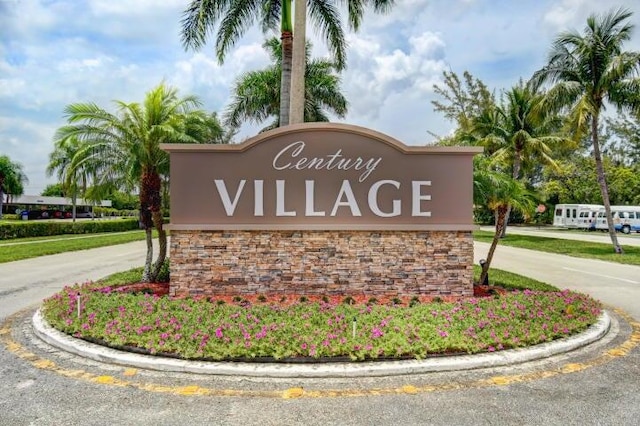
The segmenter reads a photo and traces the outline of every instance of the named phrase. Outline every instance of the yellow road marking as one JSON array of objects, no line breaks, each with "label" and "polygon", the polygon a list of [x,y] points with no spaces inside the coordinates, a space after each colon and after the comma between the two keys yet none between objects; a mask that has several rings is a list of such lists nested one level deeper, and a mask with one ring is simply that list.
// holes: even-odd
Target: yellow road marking
[{"label": "yellow road marking", "polygon": [[[42,358],[28,350],[11,337],[11,329],[16,319],[22,312],[17,313],[7,318],[0,328],[0,340],[9,352],[26,361],[36,368],[54,372],[63,376],[107,386],[129,387],[156,393],[167,393],[186,396],[244,397],[283,398],[287,399],[298,398],[326,398],[375,396],[401,394],[415,394],[508,385],[549,378],[561,375],[574,373],[605,364],[615,359],[626,356],[640,344],[640,323],[635,321],[622,310],[615,309],[616,313],[627,321],[632,328],[632,333],[625,342],[584,363],[568,363],[554,369],[529,373],[490,377],[486,379],[430,385],[416,386],[409,384],[399,387],[362,389],[337,389],[307,390],[300,387],[290,388],[283,391],[260,391],[229,389],[216,389],[201,387],[196,385],[186,386],[169,386],[151,383],[143,383],[120,379],[106,375],[98,375],[82,370],[73,370],[62,368],[52,361]],[[127,368],[122,371],[124,377],[136,376],[138,369]]]},{"label": "yellow road marking", "polygon": [[137,373],[137,369],[132,368],[128,368],[121,374],[126,377],[131,377],[136,375]]}]

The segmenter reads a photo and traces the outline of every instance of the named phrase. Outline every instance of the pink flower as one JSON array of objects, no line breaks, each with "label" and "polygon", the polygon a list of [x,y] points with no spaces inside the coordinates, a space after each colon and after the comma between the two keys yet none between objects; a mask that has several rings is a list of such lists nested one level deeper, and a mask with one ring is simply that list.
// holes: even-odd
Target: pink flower
[{"label": "pink flower", "polygon": [[215,334],[217,338],[221,338],[223,337],[223,333],[221,328],[217,328],[215,332]]},{"label": "pink flower", "polygon": [[384,334],[384,332],[378,328],[376,326],[372,331],[372,338],[378,338],[383,336]]}]

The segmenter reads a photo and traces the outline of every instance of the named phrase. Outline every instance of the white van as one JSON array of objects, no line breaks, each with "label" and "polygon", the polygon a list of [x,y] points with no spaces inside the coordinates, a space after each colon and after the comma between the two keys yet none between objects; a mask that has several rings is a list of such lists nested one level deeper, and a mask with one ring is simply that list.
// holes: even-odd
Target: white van
[{"label": "white van", "polygon": [[[634,232],[640,232],[640,206],[611,206],[611,208],[615,230],[627,234]],[[604,210],[598,212],[596,223],[596,229],[604,231],[608,229]]]},{"label": "white van", "polygon": [[591,225],[599,210],[605,207],[601,205],[589,204],[559,204],[555,206],[554,215],[553,226],[569,228],[575,228],[590,229]]},{"label": "white van", "polygon": [[596,229],[596,224],[597,216],[600,211],[604,211],[603,207],[601,208],[592,208],[579,210],[578,213],[577,228],[580,229],[592,231]]}]

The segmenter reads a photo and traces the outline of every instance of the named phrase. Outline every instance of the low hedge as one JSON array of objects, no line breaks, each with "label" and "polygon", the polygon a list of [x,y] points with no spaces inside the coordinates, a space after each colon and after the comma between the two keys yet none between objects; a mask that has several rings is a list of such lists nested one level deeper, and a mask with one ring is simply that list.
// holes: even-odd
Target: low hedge
[{"label": "low hedge", "polygon": [[47,221],[6,223],[0,224],[0,240],[5,239],[51,236],[66,234],[85,234],[111,232],[121,232],[139,229],[139,223],[137,218],[126,218],[128,219],[106,220],[96,220],[77,222],[51,222]]}]

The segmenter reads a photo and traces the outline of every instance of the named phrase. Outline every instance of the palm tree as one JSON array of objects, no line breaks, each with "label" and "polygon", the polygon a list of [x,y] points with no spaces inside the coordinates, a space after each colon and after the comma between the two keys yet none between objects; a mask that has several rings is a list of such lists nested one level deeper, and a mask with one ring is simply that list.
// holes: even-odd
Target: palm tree
[{"label": "palm tree", "polygon": [[[264,34],[270,31],[276,31],[279,23],[282,44],[282,69],[280,89],[280,124],[289,125],[289,99],[291,84],[292,45],[293,27],[291,17],[291,0],[215,0],[211,1],[193,0],[182,15],[182,41],[185,48],[201,49],[217,25],[216,44],[216,55],[221,64],[229,50],[255,22],[260,22]],[[310,19],[327,40],[337,69],[342,70],[346,65],[346,40],[336,2],[328,2],[324,0],[307,0]],[[388,12],[394,4],[395,0],[343,0],[339,3],[347,4],[349,27],[357,31],[366,8],[371,6],[375,12],[382,13]]]},{"label": "palm tree", "polygon": [[[83,144],[77,137],[70,137],[65,139],[59,140],[55,143],[54,151],[49,155],[49,163],[46,170],[47,175],[52,176],[55,172],[59,180],[66,195],[70,196],[72,200],[72,214],[73,222],[76,222],[76,212],[77,198],[81,190],[86,192],[89,174],[89,169],[84,162],[79,161],[76,155],[84,149]],[[75,163],[83,164],[85,167],[80,167]]]},{"label": "palm tree", "polygon": [[577,140],[586,132],[590,130],[598,180],[608,223],[609,234],[616,253],[622,254],[623,250],[618,241],[613,225],[608,188],[604,170],[598,132],[600,117],[607,101],[619,110],[640,111],[640,77],[640,52],[622,51],[623,43],[630,39],[633,26],[627,22],[632,13],[622,8],[602,16],[591,15],[588,19],[583,35],[577,32],[562,32],[554,41],[549,57],[548,64],[534,74],[533,80],[540,83],[548,81],[555,84],[547,93],[546,103],[549,108],[570,107],[569,122]]},{"label": "palm tree", "polygon": [[[271,38],[262,45],[268,50],[275,64],[263,70],[247,72],[239,77],[233,90],[233,99],[225,114],[225,121],[229,127],[239,127],[243,121],[260,123],[274,116],[274,121],[262,131],[280,126],[279,115],[280,102],[279,91],[281,67],[281,43],[275,38]],[[329,110],[340,118],[344,117],[347,111],[347,101],[340,92],[340,78],[333,72],[338,67],[333,62],[323,59],[310,59],[311,44],[307,43],[305,86],[305,105],[304,118],[305,122],[330,121],[324,110]]]},{"label": "palm tree", "polygon": [[24,190],[24,186],[28,181],[21,164],[13,161],[7,155],[0,155],[0,220],[2,217],[2,211],[5,193],[7,197],[12,196],[18,196],[23,194]]},{"label": "palm tree", "polygon": [[479,282],[484,284],[496,249],[506,223],[506,216],[509,209],[515,209],[527,213],[532,212],[536,204],[534,194],[529,191],[521,181],[514,178],[493,168],[492,163],[489,159],[478,156],[474,160],[474,205],[485,205],[495,213],[496,218],[495,233],[486,260],[482,265],[482,271]]},{"label": "palm tree", "polygon": [[[98,176],[97,183],[131,189],[136,186],[139,192],[141,224],[146,233],[147,253],[142,281],[151,282],[155,280],[166,258],[167,238],[163,228],[161,178],[168,174],[169,155],[158,147],[160,143],[194,143],[207,142],[211,133],[221,133],[220,129],[213,131],[201,127],[211,125],[211,117],[196,109],[201,104],[195,96],[178,97],[177,90],[161,84],[147,93],[143,104],[116,101],[117,113],[113,114],[92,103],[69,104],[64,110],[69,124],[58,129],[55,136],[57,145],[76,138],[83,146],[74,156],[70,165],[72,169],[88,163]],[[154,226],[158,232],[159,250],[157,260],[153,264],[152,230]]]},{"label": "palm tree", "polygon": [[[488,154],[492,155],[495,160],[508,166],[511,170],[511,177],[516,180],[525,179],[524,171],[529,170],[541,164],[545,164],[557,169],[557,165],[551,156],[552,146],[565,142],[565,138],[554,136],[553,132],[559,127],[557,116],[550,111],[542,110],[539,106],[545,98],[534,85],[526,85],[521,81],[505,93],[499,105],[491,105],[472,121],[472,133],[476,134],[480,139],[478,143],[484,146]],[[510,214],[510,208],[508,207],[503,230],[504,237]]]}]

